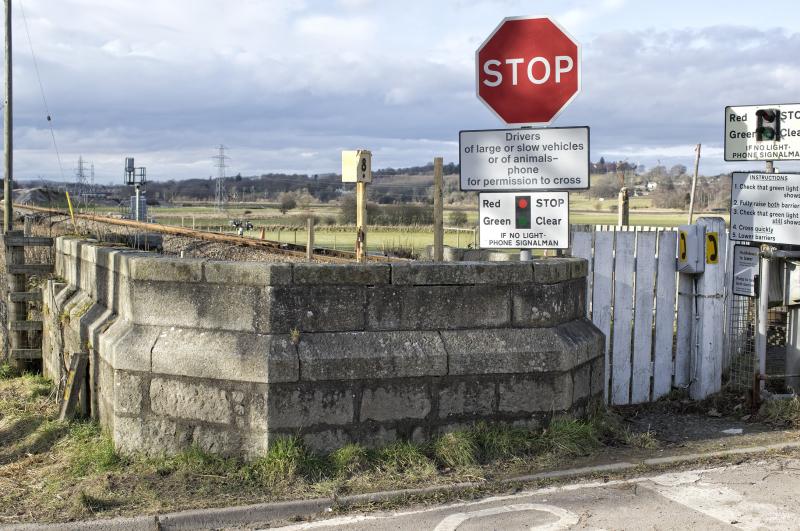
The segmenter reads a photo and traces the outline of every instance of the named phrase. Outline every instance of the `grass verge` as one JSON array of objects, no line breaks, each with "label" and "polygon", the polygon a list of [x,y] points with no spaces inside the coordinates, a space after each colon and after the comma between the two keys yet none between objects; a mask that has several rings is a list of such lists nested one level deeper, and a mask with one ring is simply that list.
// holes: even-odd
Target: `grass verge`
[{"label": "grass verge", "polygon": [[141,455],[123,456],[117,453],[110,438],[94,422],[57,422],[55,397],[51,383],[35,375],[7,376],[0,379],[0,523],[31,521],[62,521],[280,500],[448,484],[532,472],[565,463],[573,464],[576,457],[591,456],[608,445],[635,445],[635,439],[624,432],[621,421],[602,407],[595,408],[585,421],[563,416],[554,418],[546,429],[530,429],[499,424],[478,423],[467,429],[451,432],[423,445],[401,440],[379,449],[368,449],[353,443],[325,456],[310,451],[299,436],[276,440],[265,455],[249,462],[212,455],[195,446],[176,455],[153,458]]}]

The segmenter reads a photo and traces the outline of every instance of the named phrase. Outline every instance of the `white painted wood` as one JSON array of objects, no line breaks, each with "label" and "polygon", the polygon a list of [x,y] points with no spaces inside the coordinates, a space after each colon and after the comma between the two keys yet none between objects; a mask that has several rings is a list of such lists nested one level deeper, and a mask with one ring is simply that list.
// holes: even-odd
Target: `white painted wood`
[{"label": "white painted wood", "polygon": [[650,397],[652,370],[652,350],[654,307],[654,292],[656,281],[656,232],[645,230],[637,233],[636,250],[634,319],[632,365],[631,402],[636,404],[648,402]]},{"label": "white painted wood", "polygon": [[723,350],[722,371],[724,375],[730,369],[731,357],[730,334],[731,330],[733,307],[733,296],[732,292],[733,274],[733,248],[729,238],[729,230],[726,229],[724,239],[726,243],[725,278],[724,285],[725,307],[725,318],[723,344]]},{"label": "white painted wood", "polygon": [[592,321],[605,336],[605,376],[604,395],[607,401],[609,394],[609,383],[611,367],[610,350],[613,282],[614,260],[614,232],[608,231],[597,231],[595,235],[594,250],[594,262],[592,304]]},{"label": "white painted wood", "polygon": [[593,231],[574,231],[571,236],[572,250],[572,255],[587,260],[588,264],[588,273],[586,281],[586,314],[587,318],[591,319],[591,301],[593,274],[593,255],[592,251],[593,245]]},{"label": "white painted wood", "polygon": [[692,275],[678,274],[676,333],[676,341],[674,367],[674,386],[683,388],[689,385],[690,379],[692,352],[694,348],[694,281]]},{"label": "white painted wood", "polygon": [[613,329],[611,353],[612,364],[611,399],[613,404],[620,405],[629,403],[631,368],[631,338],[633,314],[633,284],[634,260],[636,233],[621,231],[616,233],[614,275]]},{"label": "white painted wood", "polygon": [[675,332],[676,298],[676,289],[677,279],[675,258],[676,254],[676,236],[674,231],[663,231],[658,234],[658,257],[656,291],[656,300],[653,389],[652,398],[656,400],[670,392],[672,385],[673,359],[673,340]]},{"label": "white painted wood", "polygon": [[699,278],[697,283],[698,299],[698,350],[695,358],[696,366],[695,376],[690,388],[690,396],[694,399],[702,399],[721,390],[722,358],[725,316],[725,303],[724,298],[726,254],[725,223],[724,218],[712,217],[699,218],[696,224],[706,227],[706,233],[717,232],[719,236],[718,263],[712,265],[706,260],[705,271]]}]

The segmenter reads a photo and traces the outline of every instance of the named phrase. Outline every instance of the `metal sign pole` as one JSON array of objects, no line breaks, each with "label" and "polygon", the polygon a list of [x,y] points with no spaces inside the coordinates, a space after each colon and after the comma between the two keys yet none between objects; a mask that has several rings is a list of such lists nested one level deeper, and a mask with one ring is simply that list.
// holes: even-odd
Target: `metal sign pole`
[{"label": "metal sign pole", "polygon": [[[754,408],[766,382],[761,376],[766,375],[766,358],[768,326],[770,272],[770,260],[769,256],[773,248],[765,243],[761,248],[761,253],[759,275],[759,287],[757,311],[757,328],[755,342],[755,351],[758,361],[757,376],[754,382]],[[766,161],[765,173],[774,173],[774,166],[773,161]]]}]

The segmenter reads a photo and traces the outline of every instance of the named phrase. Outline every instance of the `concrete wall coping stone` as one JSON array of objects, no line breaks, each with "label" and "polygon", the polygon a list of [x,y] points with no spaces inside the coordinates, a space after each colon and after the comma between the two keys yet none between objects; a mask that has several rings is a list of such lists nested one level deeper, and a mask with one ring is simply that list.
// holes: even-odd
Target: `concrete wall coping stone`
[{"label": "concrete wall coping stone", "polygon": [[298,263],[292,265],[293,273],[293,282],[297,285],[311,285],[328,284],[345,285],[349,284],[358,285],[375,285],[388,284],[391,279],[391,266],[387,264],[320,264]]},{"label": "concrete wall coping stone", "polygon": [[205,281],[211,283],[234,284],[258,286],[286,285],[292,282],[292,264],[285,263],[246,262],[210,260],[204,262],[203,267]]},{"label": "concrete wall coping stone", "polygon": [[392,263],[392,284],[399,285],[460,285],[483,284],[507,284],[531,282],[533,278],[533,269],[530,262],[498,262],[494,263],[480,262],[417,262],[413,263]]}]

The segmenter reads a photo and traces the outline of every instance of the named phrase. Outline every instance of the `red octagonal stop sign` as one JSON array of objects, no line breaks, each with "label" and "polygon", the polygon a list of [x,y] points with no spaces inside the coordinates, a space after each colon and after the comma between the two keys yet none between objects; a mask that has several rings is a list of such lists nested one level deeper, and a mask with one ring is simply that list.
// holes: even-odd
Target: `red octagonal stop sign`
[{"label": "red octagonal stop sign", "polygon": [[479,98],[503,120],[509,124],[520,124],[549,123],[580,91],[580,46],[568,34],[548,17],[510,17],[504,19],[476,52],[477,92]]}]

